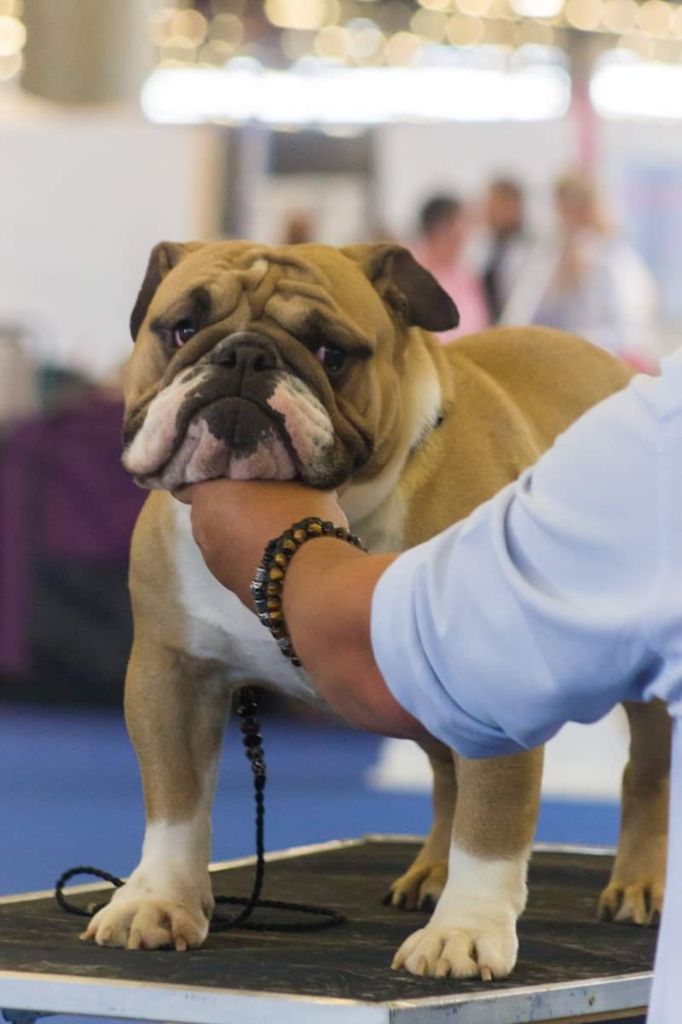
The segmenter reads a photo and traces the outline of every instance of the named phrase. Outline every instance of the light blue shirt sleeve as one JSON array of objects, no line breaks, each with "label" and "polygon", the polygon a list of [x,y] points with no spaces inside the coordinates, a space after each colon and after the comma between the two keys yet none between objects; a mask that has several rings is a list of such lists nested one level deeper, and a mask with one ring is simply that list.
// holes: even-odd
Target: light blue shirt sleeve
[{"label": "light blue shirt sleeve", "polygon": [[670,470],[663,423],[677,410],[677,423],[682,422],[682,360],[673,365],[677,389],[650,377],[637,377],[626,390],[601,403],[573,425],[535,465],[461,523],[399,557],[381,577],[373,598],[371,632],[376,661],[394,697],[434,735],[469,758],[511,753],[543,743],[567,721],[591,722],[624,699],[671,698],[661,682],[664,662],[660,641],[666,618],[665,602],[674,602],[679,635],[679,588],[664,564],[661,526],[663,521],[661,476]]}]

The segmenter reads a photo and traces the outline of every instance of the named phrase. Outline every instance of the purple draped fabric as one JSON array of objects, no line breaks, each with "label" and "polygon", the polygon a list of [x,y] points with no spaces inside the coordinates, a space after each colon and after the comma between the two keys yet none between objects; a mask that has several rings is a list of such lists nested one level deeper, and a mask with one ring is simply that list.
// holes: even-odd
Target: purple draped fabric
[{"label": "purple draped fabric", "polygon": [[28,634],[31,593],[31,569],[37,555],[98,564],[126,563],[132,527],[145,496],[131,481],[120,465],[122,404],[97,397],[71,408],[26,421],[5,438],[0,449],[0,673],[22,674],[29,669]]}]

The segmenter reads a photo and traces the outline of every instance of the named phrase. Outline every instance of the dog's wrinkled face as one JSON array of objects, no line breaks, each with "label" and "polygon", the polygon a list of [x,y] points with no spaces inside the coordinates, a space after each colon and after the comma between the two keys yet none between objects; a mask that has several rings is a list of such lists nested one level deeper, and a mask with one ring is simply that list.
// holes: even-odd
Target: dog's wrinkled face
[{"label": "dog's wrinkled face", "polygon": [[412,325],[441,331],[458,323],[456,307],[431,276],[397,245],[359,246],[343,250],[310,245],[275,248],[243,242],[180,244],[162,243],[155,247],[130,323],[136,346],[127,369],[124,465],[144,487],[170,489],[216,477],[239,479],[300,479],[317,488],[335,488],[390,449],[400,415],[401,363]]}]

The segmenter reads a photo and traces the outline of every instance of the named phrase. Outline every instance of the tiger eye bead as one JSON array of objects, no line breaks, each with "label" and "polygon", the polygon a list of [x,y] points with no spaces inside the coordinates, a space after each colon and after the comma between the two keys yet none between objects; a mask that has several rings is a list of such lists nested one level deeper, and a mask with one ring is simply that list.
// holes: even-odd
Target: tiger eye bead
[{"label": "tiger eye bead", "polygon": [[[310,538],[322,536],[336,536],[362,548],[358,538],[331,522],[312,517],[293,525],[278,538],[271,540],[266,547],[261,565],[257,569],[251,586],[251,590],[259,619],[270,631],[283,655],[291,659],[294,665],[301,665],[300,659],[296,655],[286,628],[283,609],[283,584],[287,567],[298,548]],[[255,744],[250,750],[256,755]]]}]

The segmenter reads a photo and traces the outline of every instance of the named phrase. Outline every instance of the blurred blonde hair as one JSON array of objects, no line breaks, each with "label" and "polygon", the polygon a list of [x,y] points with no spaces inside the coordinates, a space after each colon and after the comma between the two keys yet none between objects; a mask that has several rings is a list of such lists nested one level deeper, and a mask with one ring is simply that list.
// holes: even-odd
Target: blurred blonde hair
[{"label": "blurred blonde hair", "polygon": [[608,234],[612,232],[613,226],[605,211],[599,191],[593,179],[583,172],[579,171],[571,171],[561,176],[555,181],[554,188],[555,198],[574,204],[580,204],[585,212],[585,218],[590,227],[602,234]]}]

